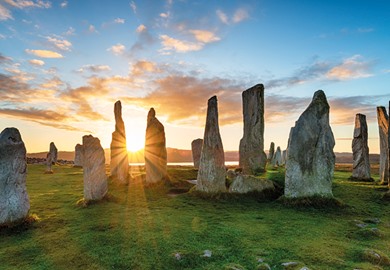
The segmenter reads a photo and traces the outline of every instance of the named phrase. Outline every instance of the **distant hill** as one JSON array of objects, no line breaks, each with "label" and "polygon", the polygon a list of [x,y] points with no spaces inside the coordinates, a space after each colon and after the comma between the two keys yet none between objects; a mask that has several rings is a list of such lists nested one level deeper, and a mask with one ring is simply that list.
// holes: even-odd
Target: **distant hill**
[{"label": "distant hill", "polygon": [[[167,147],[167,154],[168,162],[192,162],[192,154],[191,150],[187,150],[172,148]],[[342,152],[336,152],[336,163],[353,163],[352,153]],[[134,163],[144,163],[144,153],[143,149],[139,151],[134,153],[129,151],[129,162]],[[58,159],[69,160],[74,160],[74,151],[58,151]],[[238,151],[225,151],[225,161],[238,161],[239,157]],[[35,158],[46,158],[47,152],[41,152],[37,153],[28,153],[26,157]],[[375,163],[379,163],[379,154],[370,154],[370,162],[374,164]],[[109,163],[110,159],[110,149],[104,149],[105,153],[106,162]]]}]

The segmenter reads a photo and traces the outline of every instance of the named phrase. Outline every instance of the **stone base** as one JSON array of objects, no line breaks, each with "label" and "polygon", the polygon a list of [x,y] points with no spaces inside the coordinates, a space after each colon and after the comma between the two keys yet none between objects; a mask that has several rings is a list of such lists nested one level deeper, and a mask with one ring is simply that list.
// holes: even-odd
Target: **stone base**
[{"label": "stone base", "polygon": [[326,197],[318,196],[308,197],[292,198],[288,198],[284,196],[279,199],[284,205],[294,207],[304,207],[325,208],[339,208],[345,206],[344,203],[333,197]]},{"label": "stone base", "polygon": [[362,182],[374,182],[374,179],[372,178],[359,178],[351,176],[352,177],[350,177],[347,179],[351,181]]}]

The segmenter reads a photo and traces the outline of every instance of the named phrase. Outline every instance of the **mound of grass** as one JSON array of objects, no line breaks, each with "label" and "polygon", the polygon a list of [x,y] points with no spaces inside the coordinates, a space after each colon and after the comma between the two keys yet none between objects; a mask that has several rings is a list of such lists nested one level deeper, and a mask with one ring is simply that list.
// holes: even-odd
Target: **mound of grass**
[{"label": "mound of grass", "polygon": [[329,197],[315,196],[310,197],[292,198],[286,198],[285,196],[281,196],[278,201],[280,201],[284,205],[290,207],[310,207],[323,209],[338,208],[342,208],[347,206],[343,203],[343,202],[336,198]]}]

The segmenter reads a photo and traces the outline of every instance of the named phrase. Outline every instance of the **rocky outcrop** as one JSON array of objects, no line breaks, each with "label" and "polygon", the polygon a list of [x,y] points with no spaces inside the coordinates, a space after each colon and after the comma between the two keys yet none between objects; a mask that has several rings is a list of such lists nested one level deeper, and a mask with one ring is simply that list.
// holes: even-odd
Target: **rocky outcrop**
[{"label": "rocky outcrop", "polygon": [[229,192],[232,193],[239,193],[244,194],[242,193],[257,192],[264,192],[265,190],[269,190],[273,191],[275,189],[274,185],[272,181],[266,179],[262,179],[249,175],[243,175],[239,173],[236,176],[229,188]]},{"label": "rocky outcrop", "polygon": [[199,168],[197,178],[197,190],[204,192],[211,193],[226,192],[225,180],[226,170],[224,162],[224,151],[219,129],[218,118],[218,112],[217,97],[213,96],[208,100],[208,104],[206,122],[204,134],[203,144]]},{"label": "rocky outcrop", "polygon": [[0,135],[0,226],[4,226],[21,221],[27,217],[30,207],[29,199],[26,187],[27,164],[26,159],[26,149],[18,129],[14,128],[5,128]]},{"label": "rocky outcrop", "polygon": [[267,159],[270,161],[272,160],[275,152],[275,146],[274,142],[271,142],[268,155]]},{"label": "rocky outcrop", "polygon": [[84,199],[87,201],[92,201],[101,200],[106,194],[108,190],[107,177],[105,171],[105,160],[104,151],[100,143],[99,139],[92,136],[92,135],[83,136],[82,154],[83,158],[83,167],[84,189]]},{"label": "rocky outcrop", "polygon": [[281,166],[282,164],[282,155],[280,147],[278,146],[276,151],[275,152],[273,156],[273,158],[271,162],[272,166],[277,167]]},{"label": "rocky outcrop", "polygon": [[200,159],[202,148],[203,143],[203,139],[198,138],[198,139],[193,140],[191,144],[192,154],[193,161],[194,165],[195,168],[199,168]]},{"label": "rocky outcrop", "polygon": [[82,153],[83,152],[82,149],[82,145],[78,144],[75,147],[75,154],[74,163],[74,167],[80,167],[84,166],[82,165],[83,160]]},{"label": "rocky outcrop", "polygon": [[389,133],[388,135],[389,123],[389,117],[386,111],[386,107],[377,107],[377,117],[379,130],[380,150],[380,170],[379,168],[380,184],[385,185],[389,184],[389,150],[388,141]]},{"label": "rocky outcrop", "polygon": [[264,151],[264,87],[261,83],[246,90],[242,93],[243,110],[244,130],[243,137],[240,141],[239,152],[239,165],[242,169],[244,174],[254,174],[265,171],[267,157]]},{"label": "rocky outcrop", "polygon": [[147,118],[147,124],[145,142],[145,149],[144,153],[145,159],[146,183],[156,183],[162,181],[167,175],[167,156],[165,134],[164,127],[156,117],[156,114],[154,108],[150,108]]},{"label": "rocky outcrop", "polygon": [[129,164],[128,159],[128,155],[126,143],[126,138],[125,127],[124,122],[122,118],[122,109],[121,102],[117,101],[114,106],[115,124],[115,130],[112,134],[112,139],[110,147],[111,153],[111,158],[110,165],[111,175],[115,181],[117,181],[122,184],[126,184],[128,181]]},{"label": "rocky outcrop", "polygon": [[357,180],[368,181],[372,180],[370,172],[369,152],[368,143],[368,130],[366,120],[366,116],[362,114],[356,114],[354,131],[352,145],[353,158],[353,162],[352,179]]},{"label": "rocky outcrop", "polygon": [[315,92],[312,101],[308,107],[302,114],[291,129],[289,138],[286,165],[285,182],[285,198],[297,198],[317,196],[329,197],[333,197],[332,190],[332,179],[334,171],[335,157],[333,150],[335,143],[334,137],[329,122],[329,106],[324,92],[321,90]]}]

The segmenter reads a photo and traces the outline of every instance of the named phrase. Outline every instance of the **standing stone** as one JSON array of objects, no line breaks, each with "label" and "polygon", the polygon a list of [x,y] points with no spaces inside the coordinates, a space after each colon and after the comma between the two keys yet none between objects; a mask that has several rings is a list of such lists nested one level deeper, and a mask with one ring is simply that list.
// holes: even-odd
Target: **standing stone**
[{"label": "standing stone", "polygon": [[27,217],[30,207],[29,198],[27,193],[26,184],[27,165],[26,158],[26,149],[18,129],[14,128],[5,128],[0,135],[0,226],[20,221]]},{"label": "standing stone", "polygon": [[281,165],[285,165],[286,161],[287,154],[287,150],[283,150],[282,153],[282,161]]},{"label": "standing stone", "polygon": [[377,115],[379,131],[380,147],[380,168],[379,172],[380,178],[380,184],[383,185],[387,185],[389,182],[389,167],[388,134],[388,126],[389,118],[385,107],[377,107]]},{"label": "standing stone", "polygon": [[273,158],[275,150],[275,146],[274,142],[271,142],[269,150],[268,156],[267,160],[268,159],[270,162]]},{"label": "standing stone", "polygon": [[58,155],[58,151],[54,143],[55,142],[51,142],[50,144],[50,148],[49,152],[51,156],[53,166],[57,161]]},{"label": "standing stone", "polygon": [[267,157],[264,151],[264,141],[263,137],[264,133],[264,87],[261,83],[246,90],[242,93],[244,127],[243,137],[240,141],[239,152],[239,166],[241,167],[244,174],[253,174],[265,171]]},{"label": "standing stone", "polygon": [[213,96],[208,100],[208,104],[206,122],[204,134],[203,144],[197,178],[197,190],[204,192],[211,193],[226,192],[225,178],[226,172],[224,156],[224,151],[219,130],[217,97]]},{"label": "standing stone", "polygon": [[115,124],[115,130],[112,134],[112,139],[110,147],[111,153],[111,159],[110,164],[111,176],[120,183],[125,184],[127,183],[128,179],[129,166],[127,149],[126,142],[125,126],[122,117],[122,109],[121,102],[117,101],[114,106]]},{"label": "standing stone", "polygon": [[294,127],[291,128],[288,145],[285,179],[285,197],[290,198],[309,197],[314,196],[333,197],[332,190],[332,180],[335,162],[335,156],[333,150],[335,144],[334,137],[329,122],[329,106],[325,94],[322,90],[318,90],[314,94],[312,101],[296,122]]},{"label": "standing stone", "polygon": [[193,161],[194,165],[194,167],[198,169],[199,167],[201,152],[202,151],[203,139],[198,138],[198,139],[193,140],[191,144],[192,154]]},{"label": "standing stone", "polygon": [[355,123],[354,133],[354,137],[352,142],[353,160],[353,164],[352,179],[359,180],[368,181],[372,180],[370,172],[369,152],[368,143],[368,130],[366,120],[366,116],[362,114],[356,114]]},{"label": "standing stone", "polygon": [[145,149],[144,153],[145,159],[146,183],[156,183],[162,181],[167,175],[167,158],[166,143],[164,127],[160,122],[155,116],[155,112],[154,108],[151,108],[148,113],[147,120],[147,124],[145,140]]},{"label": "standing stone", "polygon": [[282,164],[282,156],[280,147],[278,146],[276,151],[271,162],[272,166],[277,167],[281,166]]},{"label": "standing stone", "polygon": [[101,200],[106,194],[108,190],[107,177],[105,171],[105,157],[103,148],[100,144],[100,140],[96,138],[91,135],[83,136],[82,154],[83,158],[83,167],[84,189],[84,200],[89,201]]},{"label": "standing stone", "polygon": [[74,163],[74,167],[80,167],[84,166],[82,165],[83,160],[82,153],[83,146],[79,144],[78,143],[75,147],[75,154]]}]

